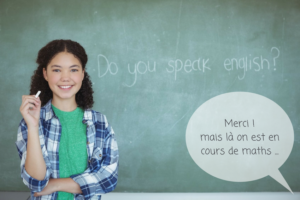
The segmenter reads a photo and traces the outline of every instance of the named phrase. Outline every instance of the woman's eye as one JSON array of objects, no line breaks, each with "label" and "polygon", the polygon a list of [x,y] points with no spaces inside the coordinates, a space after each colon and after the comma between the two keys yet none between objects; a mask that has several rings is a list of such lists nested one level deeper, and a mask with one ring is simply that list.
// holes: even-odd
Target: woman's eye
[{"label": "woman's eye", "polygon": [[61,70],[57,69],[54,69],[53,72],[59,72]]},{"label": "woman's eye", "polygon": [[70,70],[73,72],[77,72],[79,70],[75,69]]}]

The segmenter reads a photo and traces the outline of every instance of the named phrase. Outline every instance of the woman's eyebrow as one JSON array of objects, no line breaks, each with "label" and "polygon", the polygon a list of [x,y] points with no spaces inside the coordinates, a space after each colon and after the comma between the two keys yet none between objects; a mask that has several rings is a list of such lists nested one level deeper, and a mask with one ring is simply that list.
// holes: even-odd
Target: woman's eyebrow
[{"label": "woman's eyebrow", "polygon": [[[57,65],[52,65],[51,68],[54,67],[63,68],[61,66]],[[78,65],[73,65],[68,68],[80,67]]]},{"label": "woman's eyebrow", "polygon": [[62,68],[60,67],[62,66],[57,65],[52,65],[51,68],[56,67]]},{"label": "woman's eyebrow", "polygon": [[73,65],[71,66],[69,67],[71,68],[76,67],[80,68],[79,67],[78,65]]}]

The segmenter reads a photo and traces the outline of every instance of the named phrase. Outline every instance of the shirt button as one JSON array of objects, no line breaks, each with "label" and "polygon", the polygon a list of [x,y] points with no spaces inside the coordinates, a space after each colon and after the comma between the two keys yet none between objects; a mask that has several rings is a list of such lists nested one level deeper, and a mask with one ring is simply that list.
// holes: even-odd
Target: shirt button
[{"label": "shirt button", "polygon": [[99,157],[102,157],[102,154],[99,154]]},{"label": "shirt button", "polygon": [[92,161],[89,160],[88,162],[90,163]]},{"label": "shirt button", "polygon": [[90,144],[89,140],[87,143],[88,144]]}]

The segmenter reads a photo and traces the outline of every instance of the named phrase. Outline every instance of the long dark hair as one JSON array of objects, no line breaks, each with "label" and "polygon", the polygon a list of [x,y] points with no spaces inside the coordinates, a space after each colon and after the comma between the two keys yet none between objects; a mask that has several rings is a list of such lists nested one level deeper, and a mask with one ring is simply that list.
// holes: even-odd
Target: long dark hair
[{"label": "long dark hair", "polygon": [[88,60],[87,54],[82,46],[78,43],[74,41],[70,40],[53,40],[45,46],[39,50],[38,55],[36,62],[38,66],[31,78],[30,95],[36,94],[39,90],[42,91],[40,95],[40,99],[43,107],[52,97],[53,99],[53,94],[49,86],[47,81],[43,78],[43,68],[47,69],[47,65],[52,59],[55,55],[61,52],[67,52],[73,54],[77,58],[78,58],[81,63],[82,67],[84,71],[84,78],[82,82],[82,85],[80,89],[77,93],[75,97],[76,102],[78,106],[84,109],[90,108],[94,105],[93,97],[93,93],[92,84],[90,78],[85,69],[86,64]]}]

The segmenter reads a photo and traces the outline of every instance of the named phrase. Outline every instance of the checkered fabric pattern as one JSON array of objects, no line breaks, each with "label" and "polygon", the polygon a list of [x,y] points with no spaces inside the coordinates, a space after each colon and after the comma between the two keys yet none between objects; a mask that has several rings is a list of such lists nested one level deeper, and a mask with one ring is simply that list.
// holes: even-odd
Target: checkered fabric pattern
[{"label": "checkered fabric pattern", "polygon": [[[88,159],[87,168],[83,173],[72,175],[71,178],[80,185],[83,194],[77,194],[74,196],[75,200],[94,199],[101,199],[101,194],[107,193],[111,191],[116,187],[118,176],[118,163],[119,157],[118,148],[113,129],[108,123],[105,115],[90,109],[86,109],[84,112],[84,116],[82,122],[87,125],[87,147]],[[24,183],[31,191],[31,200],[53,200],[57,199],[57,192],[47,195],[39,197],[33,197],[34,192],[42,191],[47,184],[50,178],[59,178],[59,153],[58,153],[61,134],[61,125],[58,118],[55,115],[51,107],[51,99],[47,104],[41,108],[39,127],[39,138],[43,156],[47,167],[46,174],[44,180],[39,180],[35,179],[28,174],[25,169],[26,152],[27,144],[27,138],[28,128],[23,118],[19,125],[16,144],[20,159],[21,159],[21,177]]]}]

